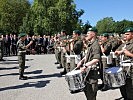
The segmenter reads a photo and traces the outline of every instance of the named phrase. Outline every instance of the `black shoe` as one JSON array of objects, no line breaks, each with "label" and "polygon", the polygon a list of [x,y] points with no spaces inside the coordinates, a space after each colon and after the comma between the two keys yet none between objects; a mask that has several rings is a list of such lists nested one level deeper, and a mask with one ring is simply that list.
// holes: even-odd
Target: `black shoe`
[{"label": "black shoe", "polygon": [[61,75],[65,75],[67,73],[65,69],[64,71],[60,72]]},{"label": "black shoe", "polygon": [[29,78],[26,76],[21,76],[20,75],[19,80],[27,80]]},{"label": "black shoe", "polygon": [[57,62],[55,62],[55,64],[60,64]]},{"label": "black shoe", "polygon": [[103,85],[105,86],[101,89],[101,91],[105,91],[109,90],[109,87],[107,85]]}]

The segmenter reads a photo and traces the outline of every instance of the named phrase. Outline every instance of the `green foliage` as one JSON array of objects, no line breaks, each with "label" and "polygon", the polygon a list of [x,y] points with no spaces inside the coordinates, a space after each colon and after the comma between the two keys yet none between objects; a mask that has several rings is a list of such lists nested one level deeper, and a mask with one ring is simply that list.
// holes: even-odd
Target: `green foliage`
[{"label": "green foliage", "polygon": [[109,33],[113,32],[113,28],[114,30],[113,26],[115,22],[112,17],[107,17],[105,18],[104,18],[101,20],[97,22],[96,26],[98,30],[98,33],[101,34],[105,32],[105,33]]},{"label": "green foliage", "polygon": [[11,33],[9,32],[13,33],[17,33],[19,32],[19,28],[22,24],[23,22],[23,18],[26,14],[30,6],[27,0],[0,0],[0,5],[1,3],[0,8],[0,27],[4,32]]},{"label": "green foliage", "polygon": [[88,20],[85,25],[84,24],[82,31],[83,29],[83,34],[86,34],[88,30],[88,29],[92,27],[89,22]]},{"label": "green foliage", "polygon": [[120,34],[123,33],[124,29],[127,27],[133,27],[133,21],[129,21],[124,19],[125,20],[115,22],[112,17],[108,17],[104,18],[102,20],[98,21],[96,26],[98,30],[99,34],[101,34],[105,32],[106,33],[116,33]]},{"label": "green foliage", "polygon": [[76,10],[76,6],[73,1],[74,0],[35,0],[31,7],[30,12],[29,11],[26,17],[25,17],[23,21],[23,25],[21,26],[21,30],[24,30],[28,32],[32,32],[38,34],[43,34],[41,35],[48,34],[54,34],[59,32],[63,29],[67,30],[68,34],[71,34],[73,30],[73,29],[77,28],[80,29],[82,24],[82,21],[79,19],[80,17],[84,12],[83,10],[77,11]]},{"label": "green foliage", "polygon": [[114,25],[114,31],[115,33],[119,33],[119,34],[123,33],[124,29],[128,27],[133,27],[133,21],[129,21],[124,19],[125,20],[119,21],[117,21]]}]

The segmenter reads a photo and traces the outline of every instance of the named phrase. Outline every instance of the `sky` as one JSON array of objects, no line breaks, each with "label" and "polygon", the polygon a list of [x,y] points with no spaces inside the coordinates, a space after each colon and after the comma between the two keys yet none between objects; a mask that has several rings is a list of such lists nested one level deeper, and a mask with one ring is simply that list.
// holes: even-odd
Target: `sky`
[{"label": "sky", "polygon": [[84,23],[88,20],[91,25],[94,26],[95,26],[98,21],[101,20],[106,17],[113,17],[114,21],[122,21],[124,19],[128,20],[133,21],[133,0],[74,0],[77,7],[77,11],[78,9],[82,9],[86,12],[81,16],[81,20],[82,19]]},{"label": "sky", "polygon": [[[74,1],[76,5],[76,9],[78,10],[83,9],[85,13],[79,18],[82,19],[83,23],[87,23],[85,22],[89,21],[90,25],[95,26],[98,21],[101,20],[106,17],[113,17],[114,21],[122,21],[124,19],[128,20],[133,21],[133,0],[74,0]],[[32,1],[34,0],[30,0],[28,1]]]}]

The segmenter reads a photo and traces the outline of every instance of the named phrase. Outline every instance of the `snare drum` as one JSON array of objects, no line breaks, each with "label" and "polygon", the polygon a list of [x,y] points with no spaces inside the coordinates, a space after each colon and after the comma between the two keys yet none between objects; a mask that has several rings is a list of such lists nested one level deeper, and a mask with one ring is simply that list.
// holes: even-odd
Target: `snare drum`
[{"label": "snare drum", "polygon": [[132,65],[131,61],[125,60],[127,61],[124,61],[120,62],[120,64],[126,74],[126,75],[130,76],[130,68]]},{"label": "snare drum", "polygon": [[105,79],[107,83],[107,85],[109,85],[111,87],[115,87],[113,88],[119,87],[123,85],[125,85],[125,75],[121,67],[114,67],[110,68],[106,70],[105,71]]},{"label": "snare drum", "polygon": [[65,78],[68,83],[69,89],[71,92],[79,90],[81,90],[85,87],[83,77],[83,73],[82,75],[81,70],[72,70],[72,71],[66,74]]}]

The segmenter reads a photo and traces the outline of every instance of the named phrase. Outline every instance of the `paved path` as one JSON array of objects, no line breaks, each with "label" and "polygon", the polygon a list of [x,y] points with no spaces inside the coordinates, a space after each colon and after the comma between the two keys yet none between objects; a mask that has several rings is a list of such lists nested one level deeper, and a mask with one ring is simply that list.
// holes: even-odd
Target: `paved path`
[{"label": "paved path", "polygon": [[[57,69],[57,65],[54,64],[55,60],[55,56],[53,54],[49,54],[47,55],[27,55],[26,58],[26,66],[25,75],[26,75],[30,78],[27,80],[18,80],[18,63],[17,58],[16,56],[10,57],[5,57],[3,58],[7,60],[6,61],[0,62],[0,100],[86,100],[85,96],[83,92],[76,93],[72,95],[68,89],[68,85],[64,77],[61,77],[59,73],[63,69]],[[117,99],[121,97],[120,93],[118,89],[114,89],[116,90],[109,90],[105,92],[98,91],[97,100],[113,100]]]}]

